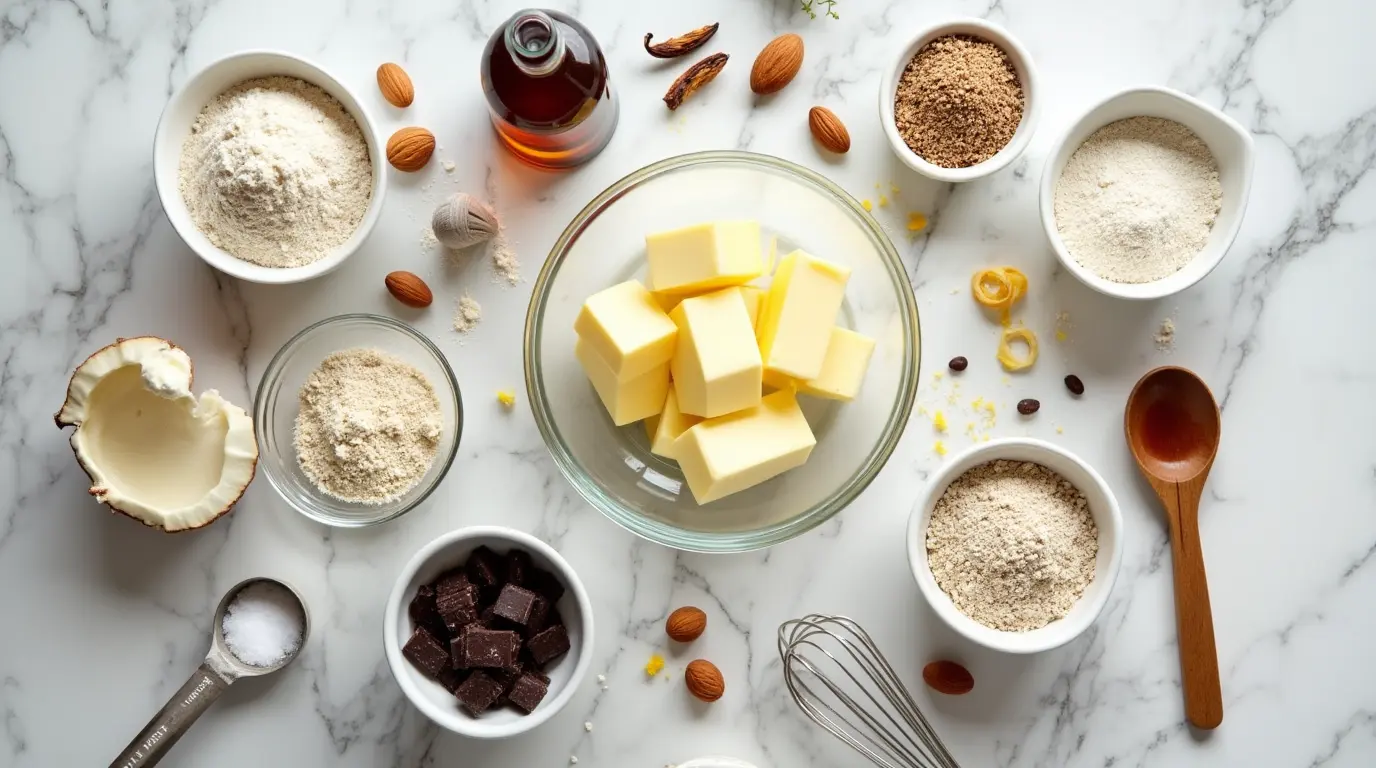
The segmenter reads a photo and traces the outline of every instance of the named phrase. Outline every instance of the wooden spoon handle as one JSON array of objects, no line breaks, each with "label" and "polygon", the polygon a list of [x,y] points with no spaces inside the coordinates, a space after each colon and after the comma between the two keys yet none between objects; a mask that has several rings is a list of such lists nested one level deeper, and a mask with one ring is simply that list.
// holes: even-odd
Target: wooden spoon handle
[{"label": "wooden spoon handle", "polygon": [[1198,524],[1198,508],[1203,485],[1192,481],[1160,489],[1171,523],[1175,596],[1184,699],[1187,719],[1197,728],[1214,729],[1222,722],[1223,714],[1220,677],[1211,608]]}]

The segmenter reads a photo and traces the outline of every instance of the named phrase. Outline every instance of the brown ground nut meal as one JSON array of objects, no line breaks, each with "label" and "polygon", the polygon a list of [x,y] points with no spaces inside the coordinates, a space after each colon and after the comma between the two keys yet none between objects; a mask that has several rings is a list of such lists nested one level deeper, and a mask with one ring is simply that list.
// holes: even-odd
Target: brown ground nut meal
[{"label": "brown ground nut meal", "polygon": [[899,81],[894,106],[896,127],[909,148],[929,162],[944,168],[965,168],[987,160],[1009,143],[1021,120],[1024,106],[1024,95],[1020,81],[1005,52],[993,43],[966,35],[948,35],[934,40],[922,47],[907,65]]}]

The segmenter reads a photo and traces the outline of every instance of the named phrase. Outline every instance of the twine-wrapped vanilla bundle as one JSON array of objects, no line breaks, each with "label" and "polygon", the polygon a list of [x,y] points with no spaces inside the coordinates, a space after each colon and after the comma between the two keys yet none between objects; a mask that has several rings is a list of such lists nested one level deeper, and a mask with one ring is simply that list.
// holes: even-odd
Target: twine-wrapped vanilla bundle
[{"label": "twine-wrapped vanilla bundle", "polygon": [[465,193],[458,193],[441,203],[433,212],[431,226],[436,239],[446,247],[457,249],[466,248],[490,240],[498,233],[499,227],[495,214],[486,204]]}]

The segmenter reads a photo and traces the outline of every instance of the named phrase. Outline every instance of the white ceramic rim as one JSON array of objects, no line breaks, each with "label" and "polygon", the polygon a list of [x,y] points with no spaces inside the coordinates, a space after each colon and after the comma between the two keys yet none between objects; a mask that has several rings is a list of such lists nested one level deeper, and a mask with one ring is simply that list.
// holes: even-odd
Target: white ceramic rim
[{"label": "white ceramic rim", "polygon": [[[1039,191],[1039,211],[1045,233],[1058,260],[1074,277],[1101,294],[1129,300],[1156,300],[1182,292],[1205,278],[1223,261],[1234,242],[1244,220],[1254,174],[1255,149],[1253,136],[1242,125],[1217,109],[1184,93],[1162,86],[1144,85],[1120,90],[1095,103],[1078,116],[1058,137],[1045,159]],[[1179,272],[1148,283],[1118,283],[1103,278],[1082,266],[1070,255],[1056,227],[1054,208],[1055,183],[1059,180],[1059,171],[1053,179],[1053,169],[1064,166],[1063,159],[1077,147],[1066,146],[1070,137],[1078,133],[1094,113],[1110,103],[1140,93],[1154,94],[1186,103],[1219,122],[1240,137],[1244,150],[1244,166],[1236,170],[1242,174],[1242,189],[1237,215],[1228,232],[1220,239],[1215,253],[1210,255],[1205,267],[1193,278],[1185,280],[1178,279]],[[1095,130],[1113,121],[1106,121]]]},{"label": "white ceramic rim", "polygon": [[[970,181],[990,175],[1008,166],[1025,151],[1036,129],[1040,101],[1037,74],[1033,60],[1021,43],[1002,27],[978,18],[958,18],[940,22],[924,28],[911,37],[884,72],[879,93],[880,124],[891,148],[901,161],[916,172],[939,181],[956,183]],[[932,40],[949,34],[966,34],[982,38],[999,46],[1008,56],[1019,76],[1025,99],[1022,118],[1010,142],[986,161],[964,168],[945,168],[926,161],[908,147],[898,132],[894,115],[894,100],[899,79],[907,64],[920,48]]]},{"label": "white ceramic rim", "polygon": [[[441,535],[417,551],[401,570],[388,599],[384,613],[384,650],[392,675],[410,702],[433,722],[448,730],[466,737],[485,739],[501,739],[527,732],[539,726],[559,712],[571,700],[591,663],[593,647],[594,618],[590,600],[583,584],[568,562],[553,548],[536,537],[518,530],[499,526],[471,526],[457,529]],[[536,708],[535,712],[503,725],[485,723],[479,718],[471,718],[456,709],[443,711],[419,691],[404,670],[411,663],[402,655],[395,629],[400,619],[404,598],[416,573],[440,551],[454,542],[483,537],[508,540],[513,546],[537,552],[555,566],[568,591],[574,595],[583,625],[576,665],[568,681],[552,700]]]},{"label": "white ceramic rim", "polygon": [[[1009,437],[972,445],[950,457],[929,481],[923,496],[912,512],[906,531],[906,546],[911,570],[922,594],[935,613],[952,629],[970,641],[992,650],[1013,654],[1033,654],[1057,648],[1075,639],[1097,620],[1113,589],[1121,562],[1123,547],[1123,526],[1120,506],[1106,481],[1088,463],[1069,451],[1049,442],[1033,438]],[[1062,620],[1029,632],[1004,632],[983,626],[961,612],[937,584],[927,564],[925,543],[927,526],[932,510],[951,482],[973,466],[992,461],[1008,458],[1009,447],[1027,448],[1036,453],[1053,454],[1076,465],[1083,470],[1107,501],[1106,517],[1111,527],[1112,550],[1109,554],[1108,567],[1098,589],[1088,607],[1075,621]],[[1002,644],[993,639],[1002,636],[1019,639],[1018,645]],[[971,467],[956,469],[968,461],[972,461]]]},{"label": "white ceramic rim", "polygon": [[[387,188],[387,171],[384,151],[376,125],[356,93],[318,64],[301,56],[277,50],[253,49],[234,53],[211,62],[183,82],[168,99],[160,116],[154,139],[154,181],[164,213],[181,240],[205,262],[219,271],[249,282],[272,284],[297,283],[327,274],[337,268],[358,249],[371,233],[380,216]],[[368,147],[373,175],[370,201],[364,215],[351,237],[322,259],[300,267],[280,268],[265,267],[235,257],[211,243],[196,227],[182,198],[177,183],[179,167],[166,167],[160,148],[174,141],[180,146],[186,136],[170,136],[169,113],[187,99],[188,92],[202,80],[239,60],[253,58],[274,59],[292,62],[311,71],[313,76],[290,75],[321,87],[337,99],[358,124]],[[270,76],[266,73],[252,77]]]}]

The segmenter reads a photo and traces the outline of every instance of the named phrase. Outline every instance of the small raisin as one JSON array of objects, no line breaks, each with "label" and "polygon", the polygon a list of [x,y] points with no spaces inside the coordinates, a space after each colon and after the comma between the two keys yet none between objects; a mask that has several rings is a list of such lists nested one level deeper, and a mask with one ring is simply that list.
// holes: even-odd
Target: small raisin
[{"label": "small raisin", "polygon": [[1018,401],[1017,409],[1020,414],[1026,415],[1030,415],[1038,411],[1040,407],[1039,400],[1029,398]]},{"label": "small raisin", "polygon": [[1085,390],[1082,380],[1077,375],[1071,374],[1065,377],[1064,382],[1066,386],[1074,395],[1078,396],[1083,394]]},{"label": "small raisin", "polygon": [[956,356],[949,361],[948,366],[952,371],[960,372],[965,370],[968,366],[968,361],[966,357],[962,356]]}]

